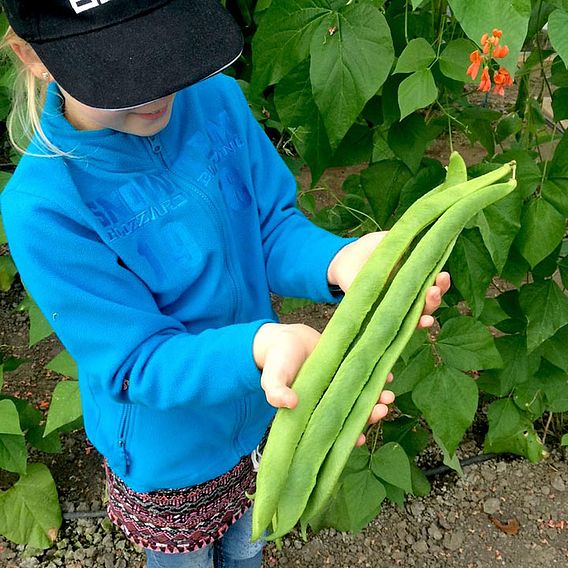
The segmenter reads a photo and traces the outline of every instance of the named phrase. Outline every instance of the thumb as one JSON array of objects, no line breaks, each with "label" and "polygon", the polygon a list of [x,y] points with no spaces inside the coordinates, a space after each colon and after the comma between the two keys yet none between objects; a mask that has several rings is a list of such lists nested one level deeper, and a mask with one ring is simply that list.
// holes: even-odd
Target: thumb
[{"label": "thumb", "polygon": [[277,408],[293,408],[298,404],[298,399],[297,395],[288,385],[292,383],[296,374],[295,370],[291,369],[285,352],[276,350],[271,350],[267,355],[261,377],[261,385],[265,393],[267,401],[273,406]]}]

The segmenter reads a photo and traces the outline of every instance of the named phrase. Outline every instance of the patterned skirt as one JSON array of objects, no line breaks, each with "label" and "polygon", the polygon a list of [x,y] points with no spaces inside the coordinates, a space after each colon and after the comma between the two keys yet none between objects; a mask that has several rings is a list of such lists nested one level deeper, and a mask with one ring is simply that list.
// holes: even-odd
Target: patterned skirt
[{"label": "patterned skirt", "polygon": [[134,492],[123,483],[105,463],[109,501],[107,507],[108,516],[113,523],[122,530],[130,541],[144,548],[167,553],[181,553],[195,551],[212,543],[223,535],[233,523],[240,519],[252,504],[245,494],[254,494],[256,473],[251,456],[244,456],[233,469],[219,477],[195,486],[174,490],[161,490],[144,493]]}]

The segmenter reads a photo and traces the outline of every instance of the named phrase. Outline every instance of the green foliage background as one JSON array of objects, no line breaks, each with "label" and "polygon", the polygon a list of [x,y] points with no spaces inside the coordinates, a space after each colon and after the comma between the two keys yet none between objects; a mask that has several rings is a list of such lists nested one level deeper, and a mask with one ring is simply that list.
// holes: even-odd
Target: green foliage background
[{"label": "green foliage background", "polygon": [[[384,498],[402,504],[405,494],[426,495],[430,486],[415,460],[432,440],[440,447],[446,464],[460,472],[456,451],[464,435],[482,411],[487,425],[483,449],[488,452],[514,453],[535,462],[546,456],[546,445],[568,444],[565,414],[568,410],[568,269],[566,231],[568,208],[568,137],[561,123],[568,118],[568,0],[477,0],[225,0],[225,4],[242,26],[246,39],[246,50],[233,68],[254,113],[294,169],[306,164],[311,173],[311,189],[299,193],[299,202],[317,224],[340,234],[360,235],[371,230],[387,230],[410,204],[444,179],[444,164],[425,155],[434,140],[446,140],[448,157],[458,134],[487,152],[482,162],[469,166],[473,177],[514,158],[520,190],[478,215],[460,237],[448,264],[454,285],[437,317],[442,327],[436,335],[418,331],[394,369],[397,412],[369,435],[370,444],[354,452],[329,508],[312,526],[358,531],[379,513]],[[26,401],[0,394],[0,467],[20,475],[18,483],[0,494],[0,532],[15,542],[50,547],[61,521],[55,486],[45,466],[27,463],[28,446],[60,452],[59,434],[81,424],[76,368],[65,352],[49,364],[51,368],[71,378],[56,386],[47,420]],[[502,42],[511,49],[503,64],[515,78],[515,101],[491,104],[494,95],[480,96],[465,72],[482,34],[495,28],[503,30]],[[345,181],[342,200],[330,207],[317,208],[315,196],[320,178],[328,167],[359,164],[366,167]],[[22,306],[30,315],[30,345],[46,337],[52,331],[29,297]],[[10,108],[9,87],[12,76],[5,66],[0,72],[0,121],[5,119]],[[9,255],[0,256],[0,289],[8,290],[17,274]],[[18,160],[4,140],[5,171]],[[0,372],[13,370],[19,362],[7,357],[0,362]],[[553,116],[547,119],[542,110],[545,97],[550,98]],[[298,300],[287,300],[284,309],[293,309]],[[2,173],[3,185],[10,173]],[[551,157],[544,150],[553,147]]]}]

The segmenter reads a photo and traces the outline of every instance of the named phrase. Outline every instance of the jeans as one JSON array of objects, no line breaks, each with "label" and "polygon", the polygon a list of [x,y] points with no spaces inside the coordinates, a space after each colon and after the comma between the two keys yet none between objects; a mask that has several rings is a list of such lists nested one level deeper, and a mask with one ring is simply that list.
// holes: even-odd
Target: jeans
[{"label": "jeans", "polygon": [[220,540],[195,552],[171,554],[146,550],[147,568],[210,568],[212,561],[215,568],[260,568],[262,560],[262,550],[265,543],[262,538],[253,543],[250,539],[252,527],[252,507],[237,522],[232,525]]}]

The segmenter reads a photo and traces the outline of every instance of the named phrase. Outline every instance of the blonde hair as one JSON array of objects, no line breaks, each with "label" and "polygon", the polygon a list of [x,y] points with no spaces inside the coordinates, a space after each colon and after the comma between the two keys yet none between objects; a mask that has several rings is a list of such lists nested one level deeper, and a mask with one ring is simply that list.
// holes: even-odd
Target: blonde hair
[{"label": "blonde hair", "polygon": [[11,97],[12,106],[7,121],[7,128],[10,141],[14,148],[22,154],[28,153],[26,149],[33,136],[37,135],[38,144],[46,153],[32,155],[43,157],[70,156],[70,154],[63,151],[50,141],[42,127],[40,119],[45,102],[48,83],[40,80],[35,77],[30,68],[21,61],[10,47],[16,43],[26,44],[9,26],[0,43],[0,52],[3,58],[9,60],[12,64],[14,72]]}]

